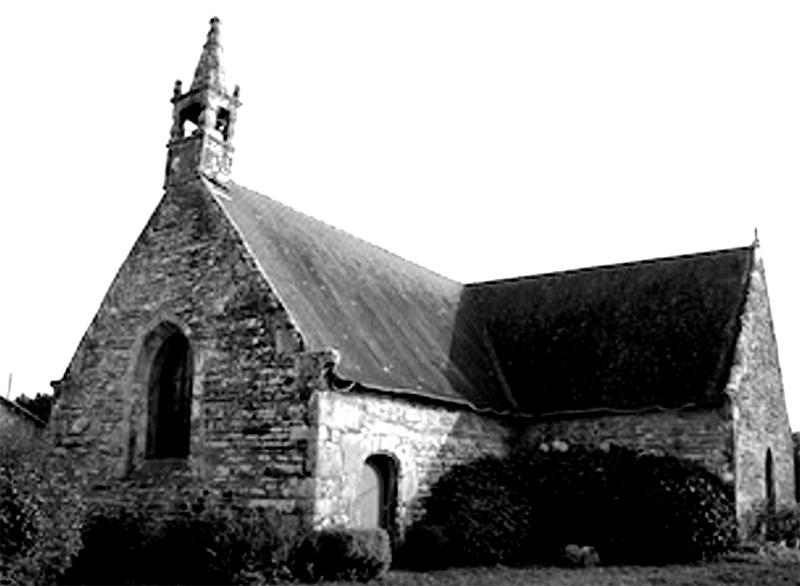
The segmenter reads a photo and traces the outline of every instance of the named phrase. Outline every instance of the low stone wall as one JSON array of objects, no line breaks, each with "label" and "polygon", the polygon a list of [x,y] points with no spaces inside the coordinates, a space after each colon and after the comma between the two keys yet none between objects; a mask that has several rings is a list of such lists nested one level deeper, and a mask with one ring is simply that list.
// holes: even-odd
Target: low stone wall
[{"label": "low stone wall", "polygon": [[423,512],[418,501],[428,493],[432,484],[450,467],[488,454],[501,455],[506,453],[511,430],[502,422],[470,412],[435,406],[426,406],[387,396],[326,391],[316,394],[318,420],[315,525],[352,525],[357,486],[360,472],[367,458],[376,454],[392,455],[399,465],[397,484],[397,518],[400,531]]},{"label": "low stone wall", "polygon": [[535,446],[555,440],[600,447],[605,443],[618,445],[647,452],[668,454],[697,462],[703,465],[732,486],[734,481],[733,442],[733,429],[724,409],[716,410],[679,410],[633,414],[576,417],[533,423],[528,426],[522,437],[524,443]]}]

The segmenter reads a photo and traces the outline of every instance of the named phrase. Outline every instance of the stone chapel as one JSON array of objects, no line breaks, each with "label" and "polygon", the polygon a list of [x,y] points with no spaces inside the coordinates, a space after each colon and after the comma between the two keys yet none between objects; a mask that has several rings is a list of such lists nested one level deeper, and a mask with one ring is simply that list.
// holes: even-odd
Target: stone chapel
[{"label": "stone chapel", "polygon": [[55,452],[69,458],[98,495],[146,494],[163,501],[200,493],[273,507],[299,523],[319,525],[383,526],[396,535],[419,513],[417,503],[444,469],[485,454],[502,454],[518,443],[615,444],[670,454],[700,462],[733,488],[742,532],[758,507],[778,509],[795,503],[793,449],[759,243],[738,248],[462,285],[233,182],[230,178],[240,88],[229,89],[223,71],[219,20],[214,18],[189,88],[176,81],[163,196],[115,277],[61,379],[53,383],[58,397],[49,431]]}]

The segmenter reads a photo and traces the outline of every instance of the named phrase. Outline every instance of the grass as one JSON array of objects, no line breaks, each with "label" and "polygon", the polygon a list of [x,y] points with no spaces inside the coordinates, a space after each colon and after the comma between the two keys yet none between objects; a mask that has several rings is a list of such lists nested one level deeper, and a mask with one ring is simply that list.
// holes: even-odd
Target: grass
[{"label": "grass", "polygon": [[[800,551],[786,551],[778,555],[734,554],[717,561],[691,565],[641,566],[616,566],[574,569],[547,567],[515,568],[500,567],[484,568],[462,568],[428,572],[392,571],[375,583],[381,586],[529,586],[732,586],[797,586],[800,582]],[[325,583],[331,586],[346,582]]]}]

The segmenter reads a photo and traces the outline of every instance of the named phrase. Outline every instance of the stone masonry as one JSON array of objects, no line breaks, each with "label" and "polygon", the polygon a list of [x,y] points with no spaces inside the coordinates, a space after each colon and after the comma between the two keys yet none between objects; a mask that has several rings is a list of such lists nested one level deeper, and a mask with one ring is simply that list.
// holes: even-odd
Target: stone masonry
[{"label": "stone masonry", "polygon": [[753,516],[766,506],[767,492],[766,480],[767,454],[769,449],[773,459],[775,505],[778,510],[796,504],[792,440],[785,400],[763,264],[760,258],[756,256],[750,279],[750,285],[741,323],[741,331],[737,346],[735,363],[726,390],[732,400],[736,467],[737,514],[743,535],[752,528]]},{"label": "stone masonry", "polygon": [[558,440],[570,443],[600,447],[613,444],[649,453],[667,454],[699,463],[718,475],[724,481],[732,485],[734,480],[732,425],[725,408],[717,410],[675,410],[552,419],[548,421],[531,424],[523,434],[523,442],[529,445],[537,446]]},{"label": "stone masonry", "polygon": [[450,467],[490,454],[500,456],[506,453],[512,433],[510,427],[500,421],[470,412],[443,407],[426,405],[374,394],[344,394],[330,391],[317,393],[316,400],[319,434],[317,440],[317,477],[315,525],[351,525],[358,474],[367,458],[375,454],[389,454],[399,463],[397,517],[400,531],[422,513],[418,500],[427,494],[432,484]]},{"label": "stone masonry", "polygon": [[[146,486],[158,486],[159,491],[202,489],[216,495],[233,496],[253,504],[270,505],[302,515],[310,510],[313,493],[309,396],[322,385],[320,373],[330,356],[304,352],[302,339],[210,193],[199,181],[167,192],[116,277],[57,389],[59,397],[53,417],[52,433],[57,453],[70,456],[92,486]],[[190,441],[189,458],[164,461],[146,459],[147,387],[144,347],[148,335],[165,322],[179,329],[190,341],[192,361]]]},{"label": "stone masonry", "polygon": [[[576,299],[591,289],[626,292],[650,282],[609,278],[630,272],[589,271],[483,287],[509,294],[456,308],[480,284],[461,286],[352,238],[330,237],[334,229],[275,206],[253,205],[255,195],[229,181],[239,89],[227,93],[221,62],[219,20],[214,18],[189,92],[175,85],[164,195],[116,276],[61,380],[54,383],[57,399],[47,433],[57,457],[67,458],[89,488],[89,496],[101,499],[144,499],[162,504],[200,496],[275,508],[300,524],[322,526],[391,521],[394,537],[422,513],[422,499],[445,470],[485,455],[503,456],[514,445],[615,444],[699,461],[734,489],[742,537],[752,528],[754,516],[767,505],[778,510],[796,503],[793,450],[764,273],[757,246],[702,256],[705,268],[716,258],[739,263],[721,273],[735,290],[716,336],[722,341],[710,361],[723,376],[681,407],[663,409],[656,403],[692,386],[675,383],[634,411],[613,410],[611,404],[547,414],[532,401],[529,411],[519,407],[503,371],[519,371],[519,380],[537,392],[535,376],[549,355],[529,352],[586,331],[585,322],[572,315],[548,334],[547,293],[555,282]],[[665,271],[655,281],[669,294],[673,277],[695,282],[715,273],[694,268],[698,258],[666,259],[645,266]],[[482,323],[494,306],[499,331],[545,332],[538,345],[514,335],[499,357]],[[715,297],[687,286],[696,315],[714,310]],[[685,319],[654,335],[683,345]],[[679,304],[666,303],[637,316],[683,315]],[[589,350],[576,360],[590,363],[598,353],[591,339],[581,345],[567,344],[565,356],[578,347]],[[334,371],[343,347],[355,367],[348,376]],[[375,462],[385,463],[394,496],[369,474],[383,472]],[[368,378],[382,371],[406,374],[391,384]],[[608,314],[606,305],[586,304],[574,312]],[[472,396],[485,400],[495,382],[505,396],[473,404]],[[383,491],[382,502],[373,508],[356,504]],[[626,367],[608,388],[615,393],[631,370]],[[550,392],[563,390],[570,372],[557,376]],[[465,392],[436,386],[470,380]],[[563,309],[563,295],[550,299],[554,316]],[[606,321],[596,319],[598,340],[607,332]],[[650,342],[638,345],[651,365]],[[628,296],[609,294],[601,298],[612,304]],[[648,390],[631,378],[631,393]],[[346,270],[325,272],[347,258]],[[456,341],[472,353],[461,360]],[[598,376],[582,378],[595,388]],[[647,307],[652,292],[639,300]],[[673,373],[691,360],[675,363]]]}]

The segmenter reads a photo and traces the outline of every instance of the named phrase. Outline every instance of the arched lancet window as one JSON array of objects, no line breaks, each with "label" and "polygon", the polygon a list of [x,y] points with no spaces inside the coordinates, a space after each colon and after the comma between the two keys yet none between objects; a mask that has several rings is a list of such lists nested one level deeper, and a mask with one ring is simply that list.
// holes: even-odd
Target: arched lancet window
[{"label": "arched lancet window", "polygon": [[774,464],[771,449],[768,448],[765,459],[765,486],[766,508],[767,512],[771,517],[775,515],[776,511],[776,501],[774,475]]},{"label": "arched lancet window", "polygon": [[388,455],[380,454],[371,456],[364,462],[360,474],[355,506],[355,524],[360,527],[367,528],[381,527],[387,530],[390,534],[394,533],[397,502],[398,465],[395,459]]},{"label": "arched lancet window", "polygon": [[170,324],[161,324],[148,338],[145,347],[150,362],[147,379],[147,434],[146,457],[151,458],[179,458],[188,456],[190,433],[190,411],[192,376],[191,348],[188,340],[177,327]]}]

